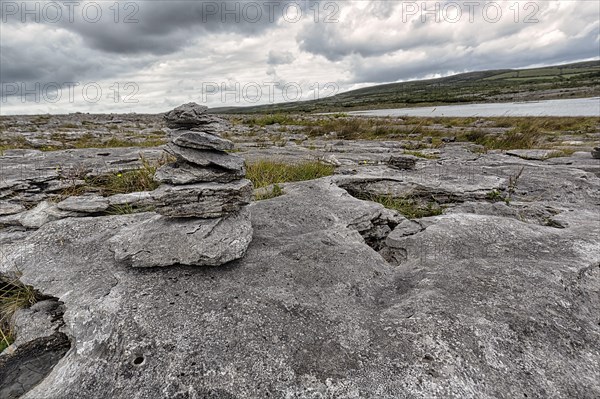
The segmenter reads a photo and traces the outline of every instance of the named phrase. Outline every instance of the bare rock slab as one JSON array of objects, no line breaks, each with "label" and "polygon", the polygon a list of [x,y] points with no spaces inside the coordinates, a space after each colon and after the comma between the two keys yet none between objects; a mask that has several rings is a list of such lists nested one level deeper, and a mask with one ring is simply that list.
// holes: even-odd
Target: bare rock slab
[{"label": "bare rock slab", "polygon": [[87,213],[91,214],[106,211],[109,207],[109,200],[104,197],[96,195],[88,195],[86,196],[77,196],[69,197],[57,204],[57,208],[64,211]]},{"label": "bare rock slab", "polygon": [[171,143],[166,146],[166,151],[175,156],[178,160],[182,160],[201,167],[214,166],[233,171],[240,171],[244,170],[244,159],[238,156],[216,151],[202,150],[193,149],[179,146]]},{"label": "bare rock slab", "polygon": [[250,203],[252,198],[253,186],[248,179],[242,179],[227,183],[220,183],[214,182],[180,186],[163,185],[151,193],[156,207],[156,212],[165,216],[176,217],[190,217],[209,218],[220,217],[239,210],[242,206]]},{"label": "bare rock slab", "polygon": [[541,160],[541,161],[557,156],[561,155],[561,152],[556,150],[530,149],[522,150],[516,149],[518,150],[511,150],[506,152],[507,155],[515,156],[527,160]]},{"label": "bare rock slab", "polygon": [[245,169],[234,171],[216,167],[208,167],[198,168],[186,162],[178,162],[174,164],[165,165],[159,168],[155,174],[154,178],[157,182],[177,185],[192,184],[202,182],[228,182],[240,179],[245,176]]},{"label": "bare rock slab", "polygon": [[196,266],[218,266],[243,257],[252,239],[253,232],[250,219],[250,212],[244,207],[238,212],[222,218],[206,219],[187,218],[183,219],[175,219],[157,215],[149,219],[127,226],[117,233],[110,241],[110,247],[118,262],[123,262],[133,267],[164,267],[178,264]]}]

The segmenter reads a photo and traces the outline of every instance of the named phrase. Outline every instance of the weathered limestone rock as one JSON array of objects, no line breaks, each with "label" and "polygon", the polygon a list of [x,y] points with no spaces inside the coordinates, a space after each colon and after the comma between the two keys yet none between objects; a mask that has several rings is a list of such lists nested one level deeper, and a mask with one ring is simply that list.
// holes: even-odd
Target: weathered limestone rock
[{"label": "weathered limestone rock", "polygon": [[405,170],[410,170],[414,169],[418,158],[410,155],[401,155],[397,156],[391,156],[387,162],[389,166],[396,169]]},{"label": "weathered limestone rock", "polygon": [[151,192],[133,192],[135,193],[122,194],[118,194],[108,197],[108,201],[111,206],[122,206],[143,207],[147,207],[153,205]]},{"label": "weathered limestone rock", "polygon": [[87,195],[85,196],[77,196],[69,197],[57,204],[57,208],[64,211],[68,211],[92,214],[106,211],[109,207],[109,200],[104,197],[96,195]]},{"label": "weathered limestone rock", "polygon": [[510,150],[505,153],[508,155],[515,156],[523,159],[530,160],[540,160],[542,161],[562,154],[561,151],[555,150],[531,149],[525,149],[521,150],[517,149],[515,150]]},{"label": "weathered limestone rock", "polygon": [[0,216],[11,215],[19,213],[25,211],[25,207],[24,206],[20,204],[10,203],[6,201],[0,201]]},{"label": "weathered limestone rock", "polygon": [[34,208],[18,215],[18,222],[24,227],[34,229],[38,228],[49,222],[76,215],[76,212],[65,211],[60,209],[55,205],[47,201],[41,202]]},{"label": "weathered limestone rock", "polygon": [[202,132],[197,132],[189,131],[177,136],[173,141],[173,143],[181,147],[203,150],[209,150],[224,151],[233,149],[234,145],[231,141],[223,139],[215,135]]},{"label": "weathered limestone rock", "polygon": [[[23,398],[153,399],[186,397],[243,398],[344,398],[517,397],[596,398],[600,392],[597,310],[600,306],[600,250],[598,246],[597,199],[598,177],[573,167],[539,163],[522,176],[520,184],[527,187],[542,177],[553,181],[535,193],[535,198],[552,198],[566,185],[565,208],[577,204],[561,213],[570,227],[560,229],[524,222],[512,217],[458,213],[427,218],[428,228],[403,238],[397,247],[405,251],[402,267],[393,266],[366,244],[356,229],[383,212],[379,204],[355,199],[335,184],[333,178],[286,184],[286,195],[250,205],[254,237],[244,257],[222,267],[168,267],[152,270],[121,266],[113,251],[120,245],[140,264],[153,255],[168,263],[153,245],[167,251],[160,241],[170,239],[159,230],[170,221],[150,213],[94,218],[65,219],[45,225],[22,240],[0,248],[5,257],[0,269],[20,269],[24,282],[61,299],[65,305],[65,330],[77,350],[68,351],[49,374],[24,394]],[[487,173],[505,174],[507,155],[498,155],[499,164],[492,166],[495,155],[486,155]],[[136,242],[143,242],[144,221],[153,232],[152,245],[135,247],[123,229],[129,229]],[[204,251],[201,239],[187,245],[189,251]],[[192,221],[181,231],[193,234]]]},{"label": "weathered limestone rock", "polygon": [[180,106],[165,114],[164,119],[166,123],[167,127],[174,129],[185,129],[209,124],[214,121],[214,117],[206,113],[208,107],[196,104],[197,103],[189,103]]},{"label": "weathered limestone rock", "polygon": [[67,352],[71,346],[69,339],[60,329],[63,325],[63,318],[64,308],[61,303],[54,299],[46,299],[36,303],[28,309],[20,309],[15,315],[13,320],[15,328],[16,341],[0,354],[0,398],[19,398],[46,377],[57,363]]},{"label": "weathered limestone rock", "polygon": [[196,218],[213,218],[225,216],[229,213],[237,212],[242,206],[250,203],[253,191],[252,183],[248,180],[243,179],[222,184],[217,182],[201,183],[175,186],[163,185],[151,193],[155,204],[157,213],[167,216],[179,218],[191,217]]},{"label": "weathered limestone rock", "polygon": [[173,144],[168,144],[166,149],[170,154],[175,155],[178,159],[203,167],[215,166],[230,170],[238,173],[244,170],[244,159],[238,156],[216,151],[199,150],[183,147]]},{"label": "weathered limestone rock", "polygon": [[203,219],[190,218],[178,219],[157,215],[141,222],[132,224],[120,230],[110,241],[110,247],[114,251],[116,260],[134,267],[162,267],[176,264],[198,266],[217,266],[239,258],[243,257],[252,238],[252,229],[249,210],[242,209],[237,213],[233,213],[221,218]]},{"label": "weathered limestone rock", "polygon": [[157,171],[154,178],[158,182],[177,185],[191,184],[201,182],[222,182],[224,183],[243,178],[245,175],[245,168],[241,170],[235,171],[228,170],[216,167],[206,167],[200,168],[183,161],[177,163],[161,166]]}]

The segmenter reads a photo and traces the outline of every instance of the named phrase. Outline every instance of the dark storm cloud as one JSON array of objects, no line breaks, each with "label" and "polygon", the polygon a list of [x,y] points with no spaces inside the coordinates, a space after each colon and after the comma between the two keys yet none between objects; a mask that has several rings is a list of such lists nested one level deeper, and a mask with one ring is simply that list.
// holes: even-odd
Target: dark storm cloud
[{"label": "dark storm cloud", "polygon": [[21,24],[24,17],[29,23],[34,21],[35,16],[23,16],[23,10],[39,9],[40,21],[50,28],[61,28],[79,35],[87,46],[101,51],[125,54],[148,53],[159,55],[173,53],[186,46],[199,35],[222,32],[255,35],[275,25],[282,17],[284,11],[289,3],[298,4],[291,0],[285,0],[262,2],[231,0],[209,1],[163,1],[113,2],[82,1],[72,5],[68,2],[54,1],[60,8],[61,17],[54,20],[55,10],[44,11],[43,2],[36,1],[20,2],[0,0],[4,3],[17,3],[18,11],[14,13],[5,6],[3,18],[10,24]]}]

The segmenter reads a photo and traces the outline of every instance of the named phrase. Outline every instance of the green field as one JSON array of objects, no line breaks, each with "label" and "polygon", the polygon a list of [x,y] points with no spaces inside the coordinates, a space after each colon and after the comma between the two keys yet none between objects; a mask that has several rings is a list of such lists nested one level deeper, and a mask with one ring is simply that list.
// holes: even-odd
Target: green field
[{"label": "green field", "polygon": [[215,108],[214,113],[295,113],[340,112],[366,109],[393,108],[470,103],[523,101],[600,96],[600,60],[579,63],[531,69],[482,71],[467,73],[436,79],[402,82],[373,86],[338,94],[334,96],[317,100],[246,107]]}]

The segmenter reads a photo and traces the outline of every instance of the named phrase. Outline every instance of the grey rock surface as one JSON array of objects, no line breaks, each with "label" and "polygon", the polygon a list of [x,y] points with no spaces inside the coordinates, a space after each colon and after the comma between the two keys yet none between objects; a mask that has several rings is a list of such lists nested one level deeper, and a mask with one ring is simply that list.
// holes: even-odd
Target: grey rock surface
[{"label": "grey rock surface", "polygon": [[140,221],[135,219],[125,227],[117,231],[114,237],[110,241],[110,248],[114,251],[116,261],[135,267],[160,267],[176,265],[207,266],[218,266],[239,258],[243,257],[252,239],[252,229],[249,211],[244,208],[237,213],[231,214],[222,218],[202,219],[189,218],[181,219],[168,218],[160,215],[153,216]]},{"label": "grey rock surface", "polygon": [[209,108],[192,102],[190,103],[184,104],[168,112],[163,116],[167,127],[174,129],[182,129],[194,127],[211,123],[213,121],[214,117],[206,113]]},{"label": "grey rock surface", "polygon": [[17,217],[18,224],[22,225],[24,227],[34,229],[38,228],[49,222],[72,216],[76,216],[76,213],[59,209],[55,204],[47,201],[44,201],[39,203],[36,207],[20,214]]},{"label": "grey rock surface", "polygon": [[64,211],[68,211],[93,214],[105,211],[109,208],[109,200],[105,197],[94,195],[86,195],[84,196],[75,196],[69,197],[57,204],[57,208]]},{"label": "grey rock surface", "polygon": [[201,167],[218,167],[236,172],[240,172],[244,170],[244,159],[238,156],[222,152],[203,150],[198,150],[179,146],[169,143],[166,148],[167,152],[177,157],[181,161],[185,161]]},{"label": "grey rock surface", "polygon": [[151,192],[145,192],[136,192],[125,194],[119,194],[113,195],[107,198],[110,206],[121,206],[144,207],[151,206],[153,205]]},{"label": "grey rock surface", "polygon": [[506,151],[507,155],[516,156],[528,160],[545,160],[552,157],[560,155],[561,153],[560,151],[552,150],[542,150],[536,149],[520,150],[512,150]]},{"label": "grey rock surface", "polygon": [[53,299],[45,299],[35,304],[28,309],[21,309],[15,314],[13,322],[16,335],[16,341],[0,354],[0,397],[8,399],[19,398],[46,377],[62,357],[66,354],[70,347],[70,342],[67,336],[59,330],[63,324],[62,317],[64,310],[61,303]]},{"label": "grey rock surface", "polygon": [[16,214],[22,212],[26,210],[24,206],[20,204],[12,203],[11,203],[7,201],[0,201],[0,216],[3,216]]},{"label": "grey rock surface", "polygon": [[204,167],[200,168],[185,162],[180,161],[176,163],[162,166],[157,170],[154,177],[156,181],[174,185],[180,185],[197,183],[202,182],[228,182],[240,179],[244,177],[246,171],[244,166],[241,170],[234,171],[216,167]]},{"label": "grey rock surface", "polygon": [[406,155],[401,155],[399,156],[391,156],[388,161],[388,165],[396,169],[406,170],[410,170],[414,169],[418,158],[414,156]]},{"label": "grey rock surface", "polygon": [[214,182],[177,186],[163,185],[151,193],[157,213],[167,216],[180,218],[185,217],[216,218],[233,212],[237,212],[241,207],[250,203],[253,190],[252,183],[244,178],[230,183],[220,183]]},{"label": "grey rock surface", "polygon": [[195,132],[191,131],[189,132],[185,132],[174,138],[173,143],[181,147],[204,150],[209,150],[224,151],[233,149],[234,145],[231,141],[222,138],[215,135],[202,132]]},{"label": "grey rock surface", "polygon": [[[396,247],[406,252],[401,264],[388,263],[361,235],[384,222],[402,224],[405,218],[393,217],[378,204],[356,200],[328,178],[316,181],[286,184],[286,195],[250,205],[254,237],[244,258],[218,268],[178,267],[144,270],[115,261],[114,245],[133,234],[143,235],[145,229],[133,227],[157,218],[154,214],[67,219],[49,223],[19,242],[0,247],[5,256],[3,270],[21,269],[23,281],[65,302],[65,331],[74,346],[44,379],[24,395],[23,399],[67,397],[144,399],[169,397],[274,398],[360,397],[370,398],[491,397],[596,398],[600,393],[599,319],[596,311],[600,306],[600,249],[597,244],[600,226],[595,220],[597,207],[580,186],[572,209],[561,208],[560,218],[568,223],[566,228],[556,228],[502,216],[453,213],[419,220],[423,230],[397,238]],[[553,167],[556,187],[571,179],[568,167]],[[524,174],[519,183],[527,189],[542,174]],[[598,178],[587,173],[587,179],[572,183],[598,188]],[[533,195],[557,202],[549,186]],[[166,238],[155,231],[157,245]]]}]

